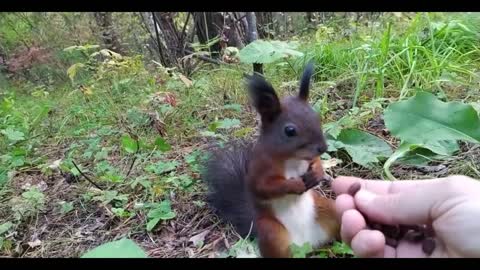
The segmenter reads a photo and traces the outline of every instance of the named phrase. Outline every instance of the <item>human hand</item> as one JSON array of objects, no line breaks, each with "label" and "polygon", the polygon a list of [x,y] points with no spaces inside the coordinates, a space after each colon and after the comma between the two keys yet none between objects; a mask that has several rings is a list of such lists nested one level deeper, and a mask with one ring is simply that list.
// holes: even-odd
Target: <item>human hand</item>
[{"label": "human hand", "polygon": [[[436,247],[430,257],[480,257],[480,182],[466,176],[451,176],[446,178],[426,180],[381,181],[371,180],[364,180],[352,177],[338,177],[332,182],[333,191],[337,194],[336,205],[336,210],[341,220],[341,236],[343,241],[350,245],[356,256],[360,257],[415,258],[428,257],[422,250],[421,243],[412,243],[405,240],[400,240],[395,248],[385,244],[385,236],[381,231],[368,229],[364,215],[371,221],[391,225],[403,224],[408,225],[426,224],[432,227],[435,233]],[[357,182],[361,183],[361,189],[353,197],[347,193],[352,184]]]}]

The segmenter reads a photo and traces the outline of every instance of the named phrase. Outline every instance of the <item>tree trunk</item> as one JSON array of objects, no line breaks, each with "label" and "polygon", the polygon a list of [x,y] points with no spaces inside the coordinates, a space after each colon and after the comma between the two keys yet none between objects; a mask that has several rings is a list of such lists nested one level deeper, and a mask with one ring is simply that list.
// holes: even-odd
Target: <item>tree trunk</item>
[{"label": "tree trunk", "polygon": [[306,19],[308,24],[313,23],[313,13],[311,12],[306,12]]},{"label": "tree trunk", "polygon": [[159,38],[165,45],[163,52],[164,57],[165,61],[168,66],[178,66],[178,59],[184,56],[182,53],[183,45],[181,44],[178,30],[176,28],[173,18],[174,14],[170,12],[154,12],[154,20],[156,26],[161,34]]},{"label": "tree trunk", "polygon": [[227,45],[233,47],[239,48],[240,49],[244,47],[244,43],[243,43],[240,30],[238,26],[240,22],[235,18],[234,14],[228,14],[225,19],[225,23],[223,33],[225,36]]},{"label": "tree trunk", "polygon": [[273,37],[272,33],[273,21],[273,17],[272,12],[255,12],[255,15],[257,19],[257,24],[258,34],[261,40],[262,39],[272,39]]},{"label": "tree trunk", "polygon": [[159,59],[162,64],[165,65],[163,58],[163,54],[161,52],[161,48],[159,48],[160,44],[158,44],[155,33],[155,28],[153,20],[149,17],[151,17],[149,13],[147,12],[139,12],[138,14],[141,22],[142,22],[141,26],[143,26],[144,30],[149,34],[150,38],[151,39],[148,39],[147,47],[150,53],[158,59]]},{"label": "tree trunk", "polygon": [[109,50],[122,54],[124,53],[123,49],[116,33],[113,27],[112,16],[112,12],[95,12],[94,15],[96,22],[98,26],[101,30],[101,37],[104,44]]},{"label": "tree trunk", "polygon": [[[193,16],[197,35],[198,39],[201,44],[207,44],[213,39],[219,36],[223,30],[224,22],[224,18],[221,12],[194,12]],[[219,42],[216,42],[209,47],[211,54],[212,58],[218,58],[220,55],[221,47]]]},{"label": "tree trunk", "polygon": [[[246,14],[246,18],[248,27],[247,36],[248,43],[250,43],[258,39],[258,35],[256,21],[256,17],[254,12],[247,12]],[[253,67],[254,72],[259,72],[257,73],[263,74],[263,66],[264,65],[255,63],[254,62]]]}]

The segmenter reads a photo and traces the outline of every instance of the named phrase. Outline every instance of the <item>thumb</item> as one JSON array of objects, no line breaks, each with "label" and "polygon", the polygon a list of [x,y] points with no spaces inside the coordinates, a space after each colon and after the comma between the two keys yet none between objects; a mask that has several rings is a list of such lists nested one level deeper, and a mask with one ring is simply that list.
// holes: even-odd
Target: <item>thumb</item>
[{"label": "thumb", "polygon": [[433,210],[441,209],[440,205],[456,194],[451,190],[458,190],[450,188],[449,182],[443,181],[432,181],[431,184],[423,184],[404,189],[396,193],[377,194],[365,189],[358,191],[354,198],[356,207],[365,215],[370,219],[379,222],[392,225],[397,224],[424,224],[437,218],[442,213]]}]

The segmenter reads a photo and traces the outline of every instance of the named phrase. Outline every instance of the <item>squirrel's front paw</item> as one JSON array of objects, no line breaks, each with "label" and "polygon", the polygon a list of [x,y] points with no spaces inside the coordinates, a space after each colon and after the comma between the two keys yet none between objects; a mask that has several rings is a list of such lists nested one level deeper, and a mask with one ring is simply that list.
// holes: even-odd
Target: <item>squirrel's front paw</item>
[{"label": "squirrel's front paw", "polygon": [[302,178],[303,181],[307,190],[308,190],[316,186],[320,183],[320,179],[317,178],[315,173],[313,171],[309,171],[303,175]]}]

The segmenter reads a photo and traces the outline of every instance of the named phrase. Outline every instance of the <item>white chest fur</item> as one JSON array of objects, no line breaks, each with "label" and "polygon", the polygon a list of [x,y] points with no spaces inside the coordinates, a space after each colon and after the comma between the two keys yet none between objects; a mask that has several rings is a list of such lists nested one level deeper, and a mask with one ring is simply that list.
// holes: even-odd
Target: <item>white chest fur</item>
[{"label": "white chest fur", "polygon": [[[271,205],[277,219],[285,226],[289,233],[291,242],[297,245],[302,245],[308,242],[314,246],[320,246],[330,240],[327,233],[316,220],[316,211],[312,191],[310,190],[301,195],[288,195],[283,198],[272,200]],[[308,169],[308,162],[301,160],[288,160],[285,164],[285,175],[286,179],[299,177],[305,173]]]}]

